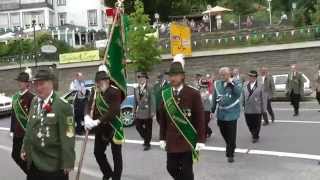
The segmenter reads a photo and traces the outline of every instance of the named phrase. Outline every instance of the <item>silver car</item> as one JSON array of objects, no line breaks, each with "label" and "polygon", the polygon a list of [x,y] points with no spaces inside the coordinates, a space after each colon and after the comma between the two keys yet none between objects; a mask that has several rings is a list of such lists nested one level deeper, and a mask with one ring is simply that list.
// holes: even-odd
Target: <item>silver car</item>
[{"label": "silver car", "polygon": [[[278,99],[287,98],[286,93],[286,85],[288,78],[288,74],[282,74],[280,75],[273,75],[273,79],[275,84],[275,91],[273,95],[273,99]],[[304,74],[302,74],[304,83],[304,97],[306,97],[312,95],[313,91],[311,87],[311,82],[309,78]]]},{"label": "silver car", "polygon": [[0,115],[10,115],[12,108],[12,99],[9,97],[5,96],[5,94],[0,94]]}]

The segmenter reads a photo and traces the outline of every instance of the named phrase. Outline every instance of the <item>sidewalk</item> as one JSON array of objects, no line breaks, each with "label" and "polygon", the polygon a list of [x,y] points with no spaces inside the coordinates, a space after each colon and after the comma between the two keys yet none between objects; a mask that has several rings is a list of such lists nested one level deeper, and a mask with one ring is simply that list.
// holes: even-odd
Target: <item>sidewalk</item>
[{"label": "sidewalk", "polygon": [[[286,44],[270,45],[261,46],[249,47],[241,48],[225,49],[213,50],[203,51],[199,51],[193,52],[193,54],[191,58],[199,57],[216,56],[231,55],[236,54],[255,53],[271,51],[275,51],[288,50],[296,49],[313,48],[320,47],[320,41],[310,41],[306,42],[303,42]],[[38,63],[39,66],[48,66],[54,63],[56,63],[58,69],[72,68],[77,67],[84,67],[97,66],[102,62],[100,61],[96,61],[92,62],[86,62],[67,64],[59,64],[59,62],[42,62]],[[7,70],[20,68],[18,64],[16,65],[0,66],[0,71],[3,70]],[[168,60],[172,59],[172,55],[170,54],[165,54],[161,56],[162,60]],[[35,66],[32,62],[27,64],[22,64],[22,68]]]}]

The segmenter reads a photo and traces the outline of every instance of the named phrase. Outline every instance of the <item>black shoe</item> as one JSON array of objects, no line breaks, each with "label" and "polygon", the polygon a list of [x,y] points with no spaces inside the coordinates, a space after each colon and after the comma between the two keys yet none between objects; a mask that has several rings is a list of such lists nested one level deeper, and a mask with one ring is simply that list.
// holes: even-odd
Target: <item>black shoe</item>
[{"label": "black shoe", "polygon": [[234,158],[232,157],[228,157],[228,163],[233,163],[234,162]]},{"label": "black shoe", "polygon": [[274,117],[272,120],[272,123],[276,122],[275,121]]},{"label": "black shoe", "polygon": [[300,115],[298,113],[293,113],[295,114],[292,116],[296,117]]},{"label": "black shoe", "polygon": [[264,121],[263,126],[265,126],[269,125],[269,122],[265,122]]},{"label": "black shoe", "polygon": [[104,175],[102,180],[110,180],[110,177],[105,176]]},{"label": "black shoe", "polygon": [[145,145],[143,150],[145,151],[149,151],[151,148],[151,146],[149,145]]},{"label": "black shoe", "polygon": [[252,140],[252,144],[253,142],[254,144],[258,142],[259,142],[259,138],[253,138]]}]

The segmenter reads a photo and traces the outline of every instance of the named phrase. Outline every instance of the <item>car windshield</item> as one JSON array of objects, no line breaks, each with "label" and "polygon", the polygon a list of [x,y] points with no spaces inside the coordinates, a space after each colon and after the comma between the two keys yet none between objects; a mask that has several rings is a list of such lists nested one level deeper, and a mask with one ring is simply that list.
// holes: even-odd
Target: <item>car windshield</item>
[{"label": "car windshield", "polygon": [[275,84],[286,84],[287,82],[288,77],[286,76],[279,76],[275,78]]}]

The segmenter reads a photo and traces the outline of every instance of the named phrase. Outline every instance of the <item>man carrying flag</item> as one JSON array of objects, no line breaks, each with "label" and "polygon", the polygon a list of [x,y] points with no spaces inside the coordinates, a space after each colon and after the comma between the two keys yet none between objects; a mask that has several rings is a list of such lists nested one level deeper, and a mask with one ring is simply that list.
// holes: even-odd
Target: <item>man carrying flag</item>
[{"label": "man carrying flag", "polygon": [[[120,23],[124,18],[120,15],[121,3],[120,3],[115,11],[113,24],[110,36],[110,40],[107,46],[103,64],[98,69],[105,69],[102,71],[97,71],[95,78],[96,86],[93,90],[87,106],[87,110],[85,118],[85,128],[88,130],[95,128],[95,134],[94,153],[97,162],[103,174],[103,180],[108,180],[112,177],[112,180],[120,180],[123,168],[122,153],[122,144],[124,141],[124,136],[123,125],[120,113],[120,106],[126,95],[126,80],[124,70],[124,62],[123,34],[121,31]],[[112,169],[108,161],[105,153],[106,149],[110,143],[113,157],[113,162],[114,168]],[[105,64],[106,68],[100,68]]]},{"label": "man carrying flag", "polygon": [[205,141],[205,129],[204,112],[200,94],[198,91],[185,84],[184,60],[180,58],[180,61],[174,62],[171,65],[168,73],[170,82],[170,85],[162,91],[162,95],[163,101],[160,108],[160,147],[167,150],[167,170],[174,180],[194,180],[193,167],[193,162],[198,160],[199,156],[199,151],[205,147],[204,143]]},{"label": "man carrying flag", "polygon": [[[112,180],[120,180],[122,171],[122,143],[124,138],[123,135],[123,127],[118,125],[122,123],[119,118],[120,112],[121,97],[121,93],[119,89],[111,85],[110,78],[105,71],[100,71],[96,73],[95,81],[96,83],[96,88],[92,90],[92,94],[89,100],[87,110],[87,114],[92,111],[91,107],[94,107],[93,112],[93,116],[92,118],[88,115],[85,116],[85,128],[88,130],[95,128],[95,132],[94,153],[96,160],[104,176],[102,180],[108,180],[112,177]],[[110,143],[112,152],[114,168],[113,171],[108,161],[105,152],[107,147]]]},{"label": "man carrying flag", "polygon": [[29,90],[29,86],[30,84],[29,80],[29,76],[26,72],[21,72],[16,79],[18,83],[19,88],[19,92],[15,93],[17,94],[13,96],[13,108],[11,118],[11,130],[14,134],[13,138],[12,157],[19,167],[27,174],[27,163],[21,159],[20,154],[26,127],[26,126],[28,122],[28,116],[31,103],[34,96]]}]

